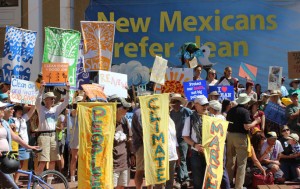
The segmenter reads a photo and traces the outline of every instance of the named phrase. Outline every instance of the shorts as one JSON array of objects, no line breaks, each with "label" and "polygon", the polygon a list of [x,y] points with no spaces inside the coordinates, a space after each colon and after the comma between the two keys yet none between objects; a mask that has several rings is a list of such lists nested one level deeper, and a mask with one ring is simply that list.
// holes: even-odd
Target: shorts
[{"label": "shorts", "polygon": [[28,151],[27,153],[26,150],[24,147],[19,146],[19,151],[18,152],[19,154],[18,159],[21,160],[25,160],[29,159],[30,156]]},{"label": "shorts", "polygon": [[135,156],[136,154],[136,170],[139,171],[143,171],[144,169],[144,147],[142,146],[137,150]]},{"label": "shorts", "polygon": [[37,141],[39,146],[43,149],[42,152],[38,153],[39,157],[38,158],[39,161],[45,161],[47,162],[52,161],[56,161],[60,160],[59,149],[58,143],[56,140],[55,132],[54,134],[50,133],[44,133],[50,135],[44,135],[42,134],[39,136]]},{"label": "shorts", "polygon": [[130,179],[130,169],[126,169],[121,171],[115,172],[115,171],[113,172],[114,182],[114,187],[121,186],[126,186],[124,187],[128,186]]}]

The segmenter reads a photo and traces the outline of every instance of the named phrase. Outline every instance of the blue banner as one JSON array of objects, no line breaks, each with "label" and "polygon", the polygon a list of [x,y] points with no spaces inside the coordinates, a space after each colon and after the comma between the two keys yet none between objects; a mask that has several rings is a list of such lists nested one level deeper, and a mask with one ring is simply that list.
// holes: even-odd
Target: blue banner
[{"label": "blue banner", "polygon": [[203,95],[207,97],[208,97],[207,95],[206,84],[206,80],[196,80],[198,81],[193,81],[185,82],[183,83],[185,96],[189,102],[193,100],[197,97]]},{"label": "blue banner", "polygon": [[[11,78],[16,78],[24,80],[33,80],[36,78],[31,78],[31,71],[34,67],[32,60],[33,60],[34,50],[36,38],[36,32],[22,29],[11,26],[6,26],[6,31],[4,43],[4,48],[3,53],[2,64],[1,82],[11,84]],[[38,63],[34,66],[36,67]]]},{"label": "blue banner", "polygon": [[[179,52],[180,47],[186,42],[195,42],[198,47],[204,45],[208,46],[211,50],[204,53],[205,59],[212,63],[217,63],[214,67],[217,71],[219,77],[223,75],[223,71],[226,66],[231,66],[233,69],[233,76],[238,78],[238,73],[240,62],[246,62],[258,68],[257,79],[265,91],[267,88],[267,75],[269,66],[279,66],[287,68],[287,50],[300,50],[299,46],[300,36],[300,23],[297,21],[300,16],[300,1],[292,0],[287,1],[269,0],[209,0],[191,0],[187,1],[181,0],[132,0],[124,2],[123,0],[92,0],[85,12],[85,19],[91,21],[116,21],[116,29],[113,59],[113,64],[117,65],[134,60],[140,62],[143,66],[152,67],[154,57],[157,55],[167,59],[169,67],[180,67],[182,63],[180,57],[176,56]],[[287,76],[288,70],[284,68],[282,76]],[[206,73],[202,72],[201,78],[206,78]]]},{"label": "blue banner", "polygon": [[219,100],[221,101],[225,99],[228,99],[232,101],[234,100],[234,87],[232,86],[209,86],[209,90],[210,92],[217,91],[220,95]]},{"label": "blue banner", "polygon": [[285,115],[285,108],[284,108],[277,104],[270,102],[268,102],[264,111],[266,119],[267,119],[280,125],[284,125],[287,124],[287,119]]},{"label": "blue banner", "polygon": [[79,90],[83,90],[82,86],[80,85],[84,84],[88,84],[90,81],[90,79],[89,72],[85,71],[84,67],[84,63],[83,46],[83,41],[81,41],[79,45],[78,59],[77,63],[76,76],[76,88]]}]

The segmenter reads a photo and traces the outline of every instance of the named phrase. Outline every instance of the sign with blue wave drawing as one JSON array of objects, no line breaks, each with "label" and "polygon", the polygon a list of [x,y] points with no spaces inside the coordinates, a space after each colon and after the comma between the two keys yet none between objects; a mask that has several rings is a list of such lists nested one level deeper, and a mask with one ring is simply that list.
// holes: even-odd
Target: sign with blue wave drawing
[{"label": "sign with blue wave drawing", "polygon": [[31,75],[31,71],[37,66],[37,64],[33,65],[33,60],[34,50],[36,38],[36,32],[22,29],[11,26],[6,26],[6,31],[4,43],[3,57],[2,60],[1,82],[11,84],[11,78],[16,78],[24,80],[30,80]]},{"label": "sign with blue wave drawing", "polygon": [[133,0],[124,2],[124,0],[92,0],[85,12],[85,19],[91,21],[116,21],[116,28],[114,48],[112,64],[118,65],[132,61],[136,61],[149,68],[152,67],[153,59],[156,55],[168,60],[168,67],[181,67],[182,63],[178,54],[181,46],[187,42],[195,42],[198,47],[205,45],[211,49],[205,52],[203,59],[209,59],[211,63],[216,63],[213,68],[217,70],[218,77],[223,76],[223,71],[226,66],[231,66],[233,69],[233,77],[238,77],[238,71],[241,62],[247,62],[258,68],[256,80],[262,85],[264,91],[267,89],[267,74],[270,66],[277,66],[284,67],[283,76],[288,76],[287,61],[287,51],[299,51],[300,31],[300,22],[296,21],[300,18],[300,1],[294,0],[281,1],[277,0],[193,0],[186,1],[182,0]]}]

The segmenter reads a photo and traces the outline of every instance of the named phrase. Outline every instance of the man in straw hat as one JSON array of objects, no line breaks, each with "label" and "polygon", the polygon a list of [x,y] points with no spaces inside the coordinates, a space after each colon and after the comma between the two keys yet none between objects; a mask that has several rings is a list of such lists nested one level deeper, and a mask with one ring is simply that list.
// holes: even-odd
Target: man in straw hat
[{"label": "man in straw hat", "polygon": [[277,136],[276,132],[272,131],[273,132],[268,132],[266,135],[267,140],[263,143],[260,154],[261,155],[259,160],[263,163],[261,164],[271,170],[274,175],[275,181],[279,183],[280,183],[284,182],[282,169],[281,171],[280,167],[280,163],[279,161],[282,151],[283,153],[283,148],[279,140],[277,140]]},{"label": "man in straw hat", "polygon": [[220,95],[217,91],[213,91],[209,93],[208,101],[209,99],[209,101],[214,100],[219,100]]},{"label": "man in straw hat", "polygon": [[170,100],[172,110],[170,112],[170,116],[173,121],[174,121],[176,130],[176,135],[179,146],[180,158],[180,164],[177,170],[177,182],[174,186],[179,189],[182,186],[189,185],[189,181],[188,183],[189,178],[186,160],[187,156],[188,148],[188,144],[184,141],[182,137],[182,133],[184,125],[186,118],[190,116],[192,112],[187,108],[183,106],[188,102],[179,94],[176,93],[171,95]]},{"label": "man in straw hat", "polygon": [[[39,136],[37,140],[39,145],[43,150],[39,155],[39,165],[38,169],[37,174],[39,174],[43,171],[45,166],[48,161],[49,163],[49,169],[54,171],[55,167],[55,161],[60,160],[58,145],[55,134],[56,124],[58,117],[62,111],[66,108],[69,102],[69,90],[70,86],[68,82],[66,83],[67,93],[63,103],[54,106],[54,104],[56,97],[53,92],[48,92],[43,95],[45,87],[45,83],[43,80],[35,103],[39,118],[38,134]],[[45,105],[43,106],[41,105],[43,99]]]},{"label": "man in straw hat", "polygon": [[258,118],[252,122],[250,116],[250,112],[246,109],[246,105],[250,102],[251,98],[245,93],[241,93],[239,97],[236,101],[239,104],[231,109],[230,109],[227,115],[227,121],[230,122],[228,127],[227,142],[227,169],[229,177],[231,182],[233,181],[234,173],[234,166],[235,160],[237,157],[237,166],[235,182],[235,188],[239,189],[243,188],[244,181],[247,161],[248,156],[247,147],[248,143],[247,138],[247,134],[249,130],[257,124],[259,124],[261,120]]},{"label": "man in straw hat", "polygon": [[195,110],[191,116],[186,118],[185,120],[184,127],[182,133],[182,135],[186,143],[188,143],[191,147],[192,151],[191,160],[191,166],[193,178],[193,185],[195,189],[202,188],[204,177],[206,166],[206,162],[204,154],[204,149],[202,145],[202,115],[207,115],[208,113],[207,109],[209,104],[209,103],[206,97],[202,95],[202,96],[197,97],[194,101]]}]

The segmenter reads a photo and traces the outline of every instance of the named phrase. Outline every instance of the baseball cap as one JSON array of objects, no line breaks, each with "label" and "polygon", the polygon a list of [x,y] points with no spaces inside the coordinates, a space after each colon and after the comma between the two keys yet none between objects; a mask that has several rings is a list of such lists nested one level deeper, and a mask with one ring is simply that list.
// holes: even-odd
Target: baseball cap
[{"label": "baseball cap", "polygon": [[266,136],[267,140],[268,139],[270,138],[271,139],[274,138],[272,139],[277,139],[277,135],[276,132],[271,131],[273,132],[268,132]]},{"label": "baseball cap", "polygon": [[202,95],[203,96],[200,96],[194,99],[194,103],[197,103],[201,105],[205,105],[209,104],[209,103],[206,97]]}]

